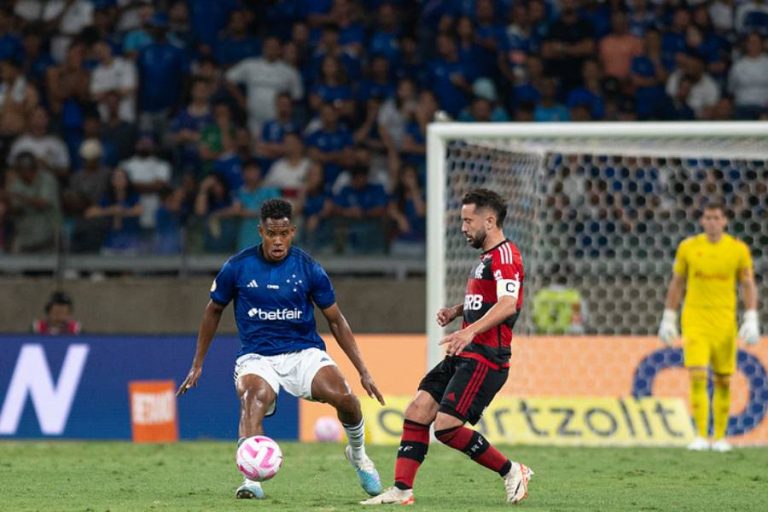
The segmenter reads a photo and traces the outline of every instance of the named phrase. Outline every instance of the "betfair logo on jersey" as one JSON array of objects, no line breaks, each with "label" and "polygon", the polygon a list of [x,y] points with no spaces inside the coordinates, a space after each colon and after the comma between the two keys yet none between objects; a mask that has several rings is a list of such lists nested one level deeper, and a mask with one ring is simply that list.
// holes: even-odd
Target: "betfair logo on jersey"
[{"label": "betfair logo on jersey", "polygon": [[[694,438],[693,426],[684,403],[680,398],[647,397],[638,399],[618,397],[540,397],[526,398],[499,395],[485,411],[476,428],[492,443],[512,443],[550,445],[627,446],[637,445],[652,446],[684,446]],[[386,396],[386,408],[364,402],[363,411],[371,442],[378,444],[398,444],[402,431],[403,413],[411,398]]]},{"label": "betfair logo on jersey", "polygon": [[274,321],[275,320],[293,320],[300,319],[303,313],[301,310],[295,309],[290,310],[286,308],[270,311],[259,308],[253,308],[248,311],[248,316],[252,318],[256,318],[260,320]]}]

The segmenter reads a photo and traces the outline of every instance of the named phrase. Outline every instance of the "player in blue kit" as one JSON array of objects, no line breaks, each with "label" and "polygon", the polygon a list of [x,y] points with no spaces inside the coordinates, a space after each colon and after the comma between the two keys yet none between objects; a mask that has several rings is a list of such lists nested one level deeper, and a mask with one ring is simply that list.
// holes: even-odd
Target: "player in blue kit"
[{"label": "player in blue kit", "polygon": [[[380,478],[364,447],[364,424],[360,404],[333,360],[325,351],[324,342],[318,334],[314,317],[314,303],[322,311],[337,342],[358,371],[363,389],[383,405],[384,401],[364,363],[349,325],[336,303],[334,290],[325,269],[305,252],[291,245],[296,232],[290,203],[281,199],[271,199],[262,204],[259,230],[263,243],[238,253],[226,262],[213,282],[199,330],[196,350],[191,369],[176,395],[181,395],[196,385],[201,375],[203,362],[217,329],[224,307],[234,299],[235,318],[242,346],[235,364],[235,382],[241,405],[239,428],[240,440],[263,433],[263,418],[274,413],[276,399],[281,387],[294,396],[330,404],[335,408],[350,441],[345,453],[366,492],[374,497],[381,492]],[[264,498],[260,483],[246,479],[236,492],[236,498]]]}]

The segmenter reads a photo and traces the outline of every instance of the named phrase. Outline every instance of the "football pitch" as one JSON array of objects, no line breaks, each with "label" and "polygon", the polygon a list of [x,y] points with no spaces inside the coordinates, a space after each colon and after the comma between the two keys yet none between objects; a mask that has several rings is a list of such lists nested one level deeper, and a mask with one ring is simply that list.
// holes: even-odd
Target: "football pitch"
[{"label": "football pitch", "polygon": [[[234,465],[234,443],[188,442],[169,445],[136,445],[113,442],[27,442],[1,441],[0,446],[0,511],[220,511],[240,510],[299,511],[369,510],[356,503],[365,498],[339,444],[317,444],[281,443],[286,460],[280,473],[264,486],[268,498],[263,501],[235,501],[233,492],[240,480]],[[768,511],[768,448],[736,450],[730,453],[694,453],[679,449],[504,447],[505,453],[530,465],[536,473],[529,486],[530,498],[516,507],[522,511]],[[433,442],[426,462],[416,481],[416,509],[427,511],[458,511],[499,510],[510,507],[504,503],[501,479],[475,465],[465,456]],[[390,485],[396,447],[370,447],[369,452],[378,466],[385,484]]]}]

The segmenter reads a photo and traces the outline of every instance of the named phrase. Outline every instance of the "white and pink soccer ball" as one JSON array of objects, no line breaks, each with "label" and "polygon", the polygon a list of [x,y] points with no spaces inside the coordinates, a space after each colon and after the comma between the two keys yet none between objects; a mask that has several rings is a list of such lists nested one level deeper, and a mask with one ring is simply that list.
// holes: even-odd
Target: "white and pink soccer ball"
[{"label": "white and pink soccer ball", "polygon": [[246,478],[256,481],[265,481],[271,479],[276,475],[283,463],[283,456],[280,448],[274,440],[266,436],[259,436],[248,437],[239,446],[236,453],[236,463],[239,470]]},{"label": "white and pink soccer ball", "polygon": [[314,433],[316,441],[323,442],[338,442],[341,437],[341,428],[339,422],[335,418],[328,416],[324,416],[317,419],[314,426]]}]

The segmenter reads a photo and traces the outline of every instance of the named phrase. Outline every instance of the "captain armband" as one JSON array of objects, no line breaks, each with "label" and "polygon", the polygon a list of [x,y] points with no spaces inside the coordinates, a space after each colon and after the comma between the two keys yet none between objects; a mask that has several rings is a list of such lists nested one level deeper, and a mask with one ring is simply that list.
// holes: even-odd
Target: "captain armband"
[{"label": "captain armband", "polygon": [[497,281],[497,297],[500,298],[504,296],[509,296],[516,300],[519,294],[521,284],[519,280],[515,279],[502,279]]}]

